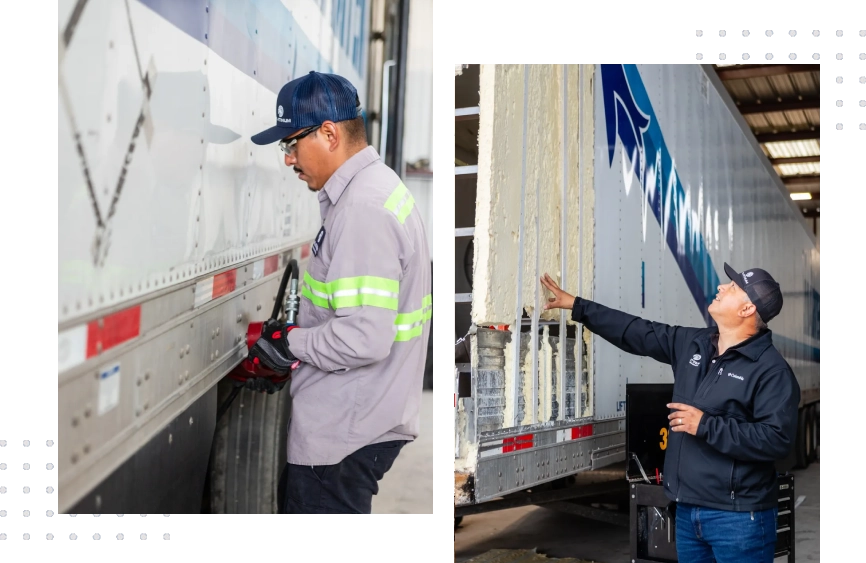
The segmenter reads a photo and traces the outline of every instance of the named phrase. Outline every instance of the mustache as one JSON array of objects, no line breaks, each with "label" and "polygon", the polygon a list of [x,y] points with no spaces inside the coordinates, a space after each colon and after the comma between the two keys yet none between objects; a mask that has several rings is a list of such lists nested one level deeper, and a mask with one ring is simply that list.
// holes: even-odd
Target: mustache
[{"label": "mustache", "polygon": [[297,173],[303,173],[303,171],[299,168],[296,166],[294,166],[293,169],[294,172]]}]

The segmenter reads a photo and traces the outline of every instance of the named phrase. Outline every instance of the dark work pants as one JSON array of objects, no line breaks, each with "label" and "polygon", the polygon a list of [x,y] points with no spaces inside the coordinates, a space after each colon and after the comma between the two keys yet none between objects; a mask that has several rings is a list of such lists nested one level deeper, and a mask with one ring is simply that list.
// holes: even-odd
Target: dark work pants
[{"label": "dark work pants", "polygon": [[389,441],[366,446],[351,454],[335,465],[310,466],[288,464],[284,467],[278,486],[278,496],[281,513],[293,514],[334,513],[371,513],[372,496],[378,493],[378,482],[390,468],[406,441]]}]

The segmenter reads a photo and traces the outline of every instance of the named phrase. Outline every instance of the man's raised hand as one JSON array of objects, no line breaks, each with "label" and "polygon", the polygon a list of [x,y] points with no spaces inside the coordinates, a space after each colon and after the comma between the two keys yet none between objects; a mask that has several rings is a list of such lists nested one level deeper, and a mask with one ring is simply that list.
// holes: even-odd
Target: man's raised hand
[{"label": "man's raised hand", "polygon": [[548,310],[557,308],[568,309],[572,309],[575,299],[575,297],[562,290],[554,280],[546,273],[540,278],[542,285],[553,293],[554,297],[547,299],[547,302],[544,306],[544,310]]}]

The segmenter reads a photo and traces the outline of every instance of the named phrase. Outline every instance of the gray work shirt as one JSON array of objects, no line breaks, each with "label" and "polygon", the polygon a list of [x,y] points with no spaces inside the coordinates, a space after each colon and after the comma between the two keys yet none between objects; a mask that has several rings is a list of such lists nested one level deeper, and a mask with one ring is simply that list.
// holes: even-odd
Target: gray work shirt
[{"label": "gray work shirt", "polygon": [[288,463],[302,465],[332,465],[368,444],[394,440],[412,440],[418,436],[420,403],[432,311],[431,264],[424,225],[412,197],[396,173],[385,165],[373,147],[367,147],[345,162],[318,193],[325,236],[318,243],[303,276],[298,326],[287,335],[291,352],[304,363],[292,374],[290,390],[293,399],[288,441]]}]

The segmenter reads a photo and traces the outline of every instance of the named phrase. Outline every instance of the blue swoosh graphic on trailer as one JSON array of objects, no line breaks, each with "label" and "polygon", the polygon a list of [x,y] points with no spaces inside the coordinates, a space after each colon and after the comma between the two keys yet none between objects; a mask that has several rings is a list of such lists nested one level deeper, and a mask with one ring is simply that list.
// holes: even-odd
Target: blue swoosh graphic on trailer
[{"label": "blue swoosh graphic on trailer", "polygon": [[[708,327],[715,324],[707,310],[714,297],[720,281],[699,228],[691,224],[689,210],[686,206],[686,194],[670,153],[666,145],[657,119],[636,65],[606,65],[601,66],[602,91],[607,134],[609,165],[612,166],[617,140],[621,143],[624,154],[629,158],[648,205],[662,228],[667,245],[672,253],[693,298]],[[773,333],[773,340],[782,355],[820,362],[819,348]],[[653,155],[653,163],[647,155]]]},{"label": "blue swoosh graphic on trailer", "polygon": [[[713,322],[706,309],[713,300],[720,281],[699,231],[695,232],[685,208],[685,190],[674,166],[672,157],[665,143],[656,117],[635,65],[601,65],[601,71],[609,156],[609,164],[612,165],[617,136],[622,144],[624,153],[631,159],[634,170],[649,205],[666,235],[666,241],[697,305],[708,325]],[[646,186],[650,167],[654,168],[654,185]],[[678,230],[682,232],[683,245],[679,245]],[[655,155],[654,162],[649,164],[647,155]],[[663,204],[668,218],[662,218]],[[681,252],[678,246],[684,246]]]},{"label": "blue swoosh graphic on trailer", "polygon": [[[192,38],[202,43],[233,66],[276,94],[285,83],[312,70],[329,73],[335,72],[303,31],[292,13],[278,0],[255,0],[248,3],[224,0],[137,0]],[[344,46],[355,70],[362,76],[363,62],[366,55],[366,3],[362,0],[335,0],[331,19],[334,35]],[[360,17],[360,30],[354,37],[346,20]]]}]

